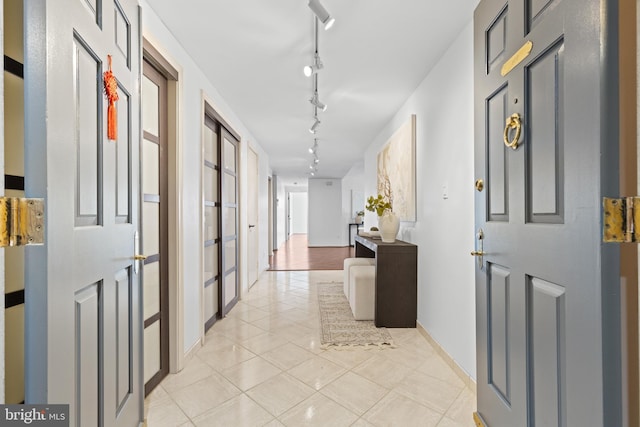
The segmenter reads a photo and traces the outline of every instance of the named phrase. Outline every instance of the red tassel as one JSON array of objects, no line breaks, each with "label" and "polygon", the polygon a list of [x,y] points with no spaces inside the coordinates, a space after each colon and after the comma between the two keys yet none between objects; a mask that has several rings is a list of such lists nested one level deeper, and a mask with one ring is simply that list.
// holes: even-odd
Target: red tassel
[{"label": "red tassel", "polygon": [[117,111],[115,103],[119,98],[117,91],[118,86],[116,77],[113,75],[111,66],[112,60],[111,55],[108,55],[108,61],[109,67],[108,71],[104,72],[103,78],[104,82],[104,88],[105,94],[109,102],[107,120],[107,135],[109,140],[117,140]]},{"label": "red tassel", "polygon": [[117,111],[115,103],[112,101],[109,102],[108,111],[107,134],[109,140],[117,140]]}]

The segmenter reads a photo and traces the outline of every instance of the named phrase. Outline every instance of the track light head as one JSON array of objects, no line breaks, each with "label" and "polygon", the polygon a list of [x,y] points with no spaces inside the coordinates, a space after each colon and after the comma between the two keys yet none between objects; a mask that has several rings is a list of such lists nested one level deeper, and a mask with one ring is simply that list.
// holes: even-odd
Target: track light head
[{"label": "track light head", "polygon": [[327,30],[331,28],[335,22],[335,19],[331,17],[328,12],[320,2],[319,0],[309,0],[309,7],[324,26],[325,30]]},{"label": "track light head", "polygon": [[319,57],[318,53],[316,53],[314,58],[314,62],[312,65],[308,65],[304,67],[303,71],[305,75],[305,76],[309,77],[323,69],[323,64]]},{"label": "track light head", "polygon": [[324,112],[327,108],[327,105],[323,103],[319,100],[317,92],[316,92],[310,100],[311,104],[313,105]]},{"label": "track light head", "polygon": [[309,153],[315,155],[317,151],[318,145],[318,139],[316,138],[315,137],[313,146],[309,148]]},{"label": "track light head", "polygon": [[315,164],[317,165],[320,161],[318,157],[315,157],[314,160],[314,164]]},{"label": "track light head", "polygon": [[[317,129],[321,122],[317,117],[318,116],[314,116],[314,121],[313,125],[309,128],[309,132],[313,134],[315,134],[317,130]],[[316,144],[317,146],[317,143]]]}]

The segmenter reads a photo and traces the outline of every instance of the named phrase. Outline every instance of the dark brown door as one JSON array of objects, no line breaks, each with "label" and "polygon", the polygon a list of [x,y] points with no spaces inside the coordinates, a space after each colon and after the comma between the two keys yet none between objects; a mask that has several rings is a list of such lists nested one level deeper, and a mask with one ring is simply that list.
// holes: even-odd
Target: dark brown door
[{"label": "dark brown door", "polygon": [[205,331],[209,329],[220,316],[221,311],[219,307],[221,287],[220,258],[221,235],[220,228],[221,209],[220,196],[220,156],[219,124],[209,116],[205,116],[205,122],[203,136],[203,151],[204,155],[203,168],[204,229],[203,233],[204,279],[204,309]]},{"label": "dark brown door", "polygon": [[238,175],[239,137],[219,115],[207,104],[205,110],[203,138],[203,174],[204,226],[203,236],[204,266],[204,311],[205,331],[211,327],[217,319],[225,316],[239,300],[238,239]]},{"label": "dark brown door", "polygon": [[141,151],[142,191],[143,195],[142,212],[142,250],[146,257],[143,270],[144,368],[145,394],[149,394],[169,372],[168,280],[168,199],[167,88],[167,79],[145,60],[143,67],[142,92],[143,138]]}]

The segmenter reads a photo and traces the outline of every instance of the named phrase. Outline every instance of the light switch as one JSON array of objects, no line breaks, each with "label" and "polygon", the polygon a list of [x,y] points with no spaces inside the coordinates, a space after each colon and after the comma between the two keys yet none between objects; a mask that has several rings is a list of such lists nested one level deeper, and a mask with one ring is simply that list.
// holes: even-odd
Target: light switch
[{"label": "light switch", "polygon": [[448,199],[448,188],[446,184],[442,186],[442,198],[444,199]]}]

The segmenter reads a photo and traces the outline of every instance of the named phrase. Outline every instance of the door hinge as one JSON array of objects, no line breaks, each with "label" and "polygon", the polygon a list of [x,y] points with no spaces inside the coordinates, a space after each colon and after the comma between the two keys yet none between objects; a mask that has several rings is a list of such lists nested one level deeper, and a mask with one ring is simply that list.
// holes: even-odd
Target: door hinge
[{"label": "door hinge", "polygon": [[44,199],[0,197],[0,247],[32,245],[44,243]]},{"label": "door hinge", "polygon": [[640,242],[640,197],[610,198],[603,198],[603,242],[607,243],[612,242],[624,242],[628,243],[635,242]]}]

